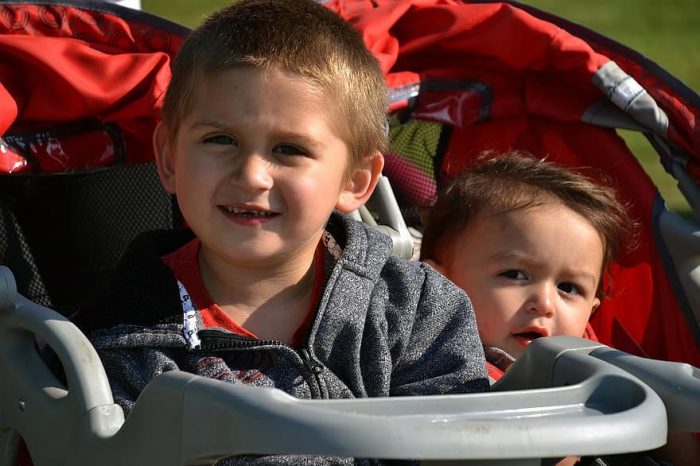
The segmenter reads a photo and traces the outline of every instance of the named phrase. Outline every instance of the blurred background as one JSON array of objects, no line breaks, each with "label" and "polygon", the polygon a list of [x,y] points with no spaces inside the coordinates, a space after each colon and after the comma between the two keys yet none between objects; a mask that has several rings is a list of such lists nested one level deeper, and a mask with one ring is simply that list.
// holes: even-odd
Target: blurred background
[{"label": "blurred background", "polygon": [[[696,92],[700,92],[700,0],[676,0],[665,2],[654,0],[590,0],[582,1],[540,0],[528,0],[522,2],[582,25],[621,43],[654,61]],[[689,207],[676,187],[675,182],[662,168],[654,151],[643,136],[628,131],[621,134],[650,174],[670,208],[684,215],[688,215]],[[222,6],[229,4],[231,0],[141,0],[141,9],[191,28],[197,26],[207,14]]]}]

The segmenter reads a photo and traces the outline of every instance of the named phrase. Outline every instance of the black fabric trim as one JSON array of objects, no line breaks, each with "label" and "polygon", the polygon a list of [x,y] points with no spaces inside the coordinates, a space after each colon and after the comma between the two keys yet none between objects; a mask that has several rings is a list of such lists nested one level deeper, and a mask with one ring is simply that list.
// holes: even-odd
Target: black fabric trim
[{"label": "black fabric trim", "polygon": [[434,159],[434,175],[438,191],[443,187],[443,181],[441,171],[442,164],[447,152],[454,127],[445,123],[442,127]]},{"label": "black fabric trim", "polygon": [[677,301],[680,310],[685,320],[686,325],[693,336],[696,344],[696,349],[700,350],[700,327],[696,320],[682,284],[673,265],[673,261],[667,248],[659,226],[659,217],[666,209],[664,201],[657,192],[652,209],[653,232],[656,248],[661,262]]},{"label": "black fabric trim", "polygon": [[491,112],[493,100],[493,94],[491,88],[486,84],[480,81],[462,80],[445,80],[431,79],[420,82],[419,97],[420,100],[420,94],[427,92],[464,91],[469,92],[474,92],[482,95],[483,99],[479,111],[479,118],[478,122],[490,121],[492,116]]}]

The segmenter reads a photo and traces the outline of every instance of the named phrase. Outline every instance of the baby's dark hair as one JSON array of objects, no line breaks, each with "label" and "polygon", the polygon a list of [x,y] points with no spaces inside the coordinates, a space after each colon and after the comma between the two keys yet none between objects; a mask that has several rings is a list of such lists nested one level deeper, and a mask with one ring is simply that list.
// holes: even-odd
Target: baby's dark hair
[{"label": "baby's dark hair", "polygon": [[594,181],[578,172],[523,152],[509,152],[502,154],[486,153],[481,156],[460,175],[451,181],[438,195],[437,201],[430,211],[422,240],[421,259],[431,259],[439,263],[447,256],[454,237],[468,227],[469,223],[482,215],[499,215],[519,210],[536,207],[556,200],[580,215],[593,226],[600,235],[603,246],[603,266],[601,272],[605,271],[617,255],[624,239],[634,242],[634,225],[625,206],[619,201],[616,191],[606,183]]}]

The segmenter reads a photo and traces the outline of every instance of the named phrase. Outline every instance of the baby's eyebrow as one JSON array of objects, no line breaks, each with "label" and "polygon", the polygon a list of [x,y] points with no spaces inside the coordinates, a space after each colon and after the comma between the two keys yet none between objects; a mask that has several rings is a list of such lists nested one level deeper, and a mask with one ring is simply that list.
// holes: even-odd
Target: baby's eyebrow
[{"label": "baby's eyebrow", "polygon": [[[517,266],[523,266],[535,268],[543,265],[546,261],[537,260],[533,258],[528,254],[523,252],[511,250],[505,251],[498,251],[487,258],[489,263],[512,262]],[[596,286],[598,275],[591,274],[582,270],[571,269],[566,271],[571,280],[583,281],[587,281],[591,282],[592,286]]]},{"label": "baby's eyebrow", "polygon": [[530,264],[537,265],[537,261],[533,260],[531,256],[525,253],[520,252],[512,250],[508,250],[504,251],[499,251],[495,253],[488,257],[489,261],[493,262],[504,261],[515,261],[519,263],[525,263]]},{"label": "baby's eyebrow", "polygon": [[199,120],[192,123],[190,127],[193,129],[197,129],[201,127],[212,127],[220,129],[227,129],[228,125],[218,120]]}]

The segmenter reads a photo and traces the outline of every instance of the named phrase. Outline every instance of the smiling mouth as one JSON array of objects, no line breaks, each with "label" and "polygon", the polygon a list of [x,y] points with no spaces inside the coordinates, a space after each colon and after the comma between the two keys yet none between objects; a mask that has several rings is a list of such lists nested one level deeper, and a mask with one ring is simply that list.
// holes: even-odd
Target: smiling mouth
[{"label": "smiling mouth", "polygon": [[220,208],[229,214],[240,216],[255,218],[271,218],[280,214],[273,212],[264,210],[252,209],[247,209],[237,208],[229,206],[222,206]]}]

